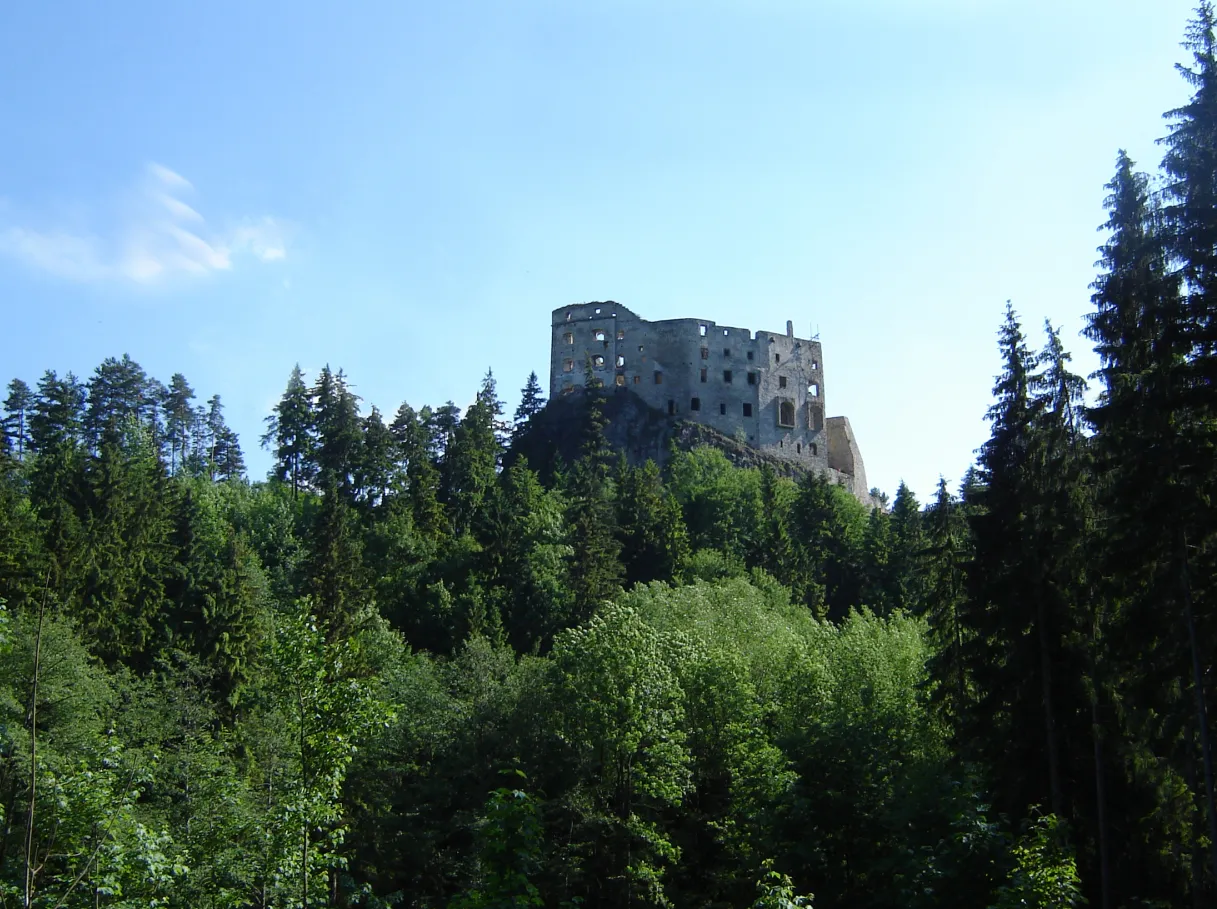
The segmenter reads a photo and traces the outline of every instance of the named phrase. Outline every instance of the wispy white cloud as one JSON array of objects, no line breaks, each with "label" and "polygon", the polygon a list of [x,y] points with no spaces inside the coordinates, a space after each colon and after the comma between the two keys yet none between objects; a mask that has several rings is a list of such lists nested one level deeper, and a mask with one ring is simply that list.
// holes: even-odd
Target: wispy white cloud
[{"label": "wispy white cloud", "polygon": [[285,223],[269,216],[241,220],[226,229],[211,229],[199,211],[182,198],[195,194],[190,181],[165,166],[150,163],[129,196],[128,206],[107,230],[83,233],[56,229],[37,229],[16,224],[0,225],[0,254],[19,260],[29,267],[80,283],[113,281],[152,285],[180,277],[201,276],[231,269],[242,256],[270,263],[287,257],[288,233]]}]

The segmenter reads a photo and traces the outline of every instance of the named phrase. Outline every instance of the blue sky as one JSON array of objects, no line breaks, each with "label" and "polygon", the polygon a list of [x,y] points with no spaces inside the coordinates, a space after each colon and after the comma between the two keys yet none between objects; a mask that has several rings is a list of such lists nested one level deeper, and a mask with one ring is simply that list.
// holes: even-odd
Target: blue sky
[{"label": "blue sky", "polygon": [[0,4],[0,325],[0,377],[35,381],[47,367],[86,376],[106,356],[128,353],[162,381],[182,371],[202,398],[219,392],[256,477],[270,465],[255,440],[293,365],[345,367],[363,400],[390,414],[400,402],[468,404],[488,366],[512,410],[529,370],[546,373],[550,310],[571,302],[614,298],[646,318],[702,317],[753,329],[821,332],[828,411],[850,416],[873,483],[892,493],[903,477],[924,500],[942,473],[955,485],[982,441],[996,361],[995,335],[1006,299],[1012,299],[1036,341],[1045,317],[1060,325],[1081,372],[1096,364],[1079,332],[1089,304],[1104,189],[1121,146],[1146,170],[1159,161],[1163,111],[1184,101],[1187,87],[1173,70],[1192,0],[610,0],[416,3],[216,2],[195,4],[132,1]]}]

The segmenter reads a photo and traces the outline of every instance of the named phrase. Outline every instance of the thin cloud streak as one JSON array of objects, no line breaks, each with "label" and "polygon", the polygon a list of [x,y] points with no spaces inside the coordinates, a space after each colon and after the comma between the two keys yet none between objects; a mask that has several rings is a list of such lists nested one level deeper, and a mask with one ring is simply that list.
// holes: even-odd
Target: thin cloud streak
[{"label": "thin cloud streak", "polygon": [[234,260],[246,255],[263,262],[280,261],[287,257],[287,228],[280,220],[268,216],[244,220],[224,231],[209,230],[203,215],[180,197],[194,191],[191,183],[183,175],[154,162],[147,167],[140,183],[131,193],[130,213],[109,231],[100,233],[76,233],[59,230],[38,230],[23,226],[0,227],[0,254],[65,280],[83,283],[124,282],[151,286],[179,277],[199,277],[233,268]]}]

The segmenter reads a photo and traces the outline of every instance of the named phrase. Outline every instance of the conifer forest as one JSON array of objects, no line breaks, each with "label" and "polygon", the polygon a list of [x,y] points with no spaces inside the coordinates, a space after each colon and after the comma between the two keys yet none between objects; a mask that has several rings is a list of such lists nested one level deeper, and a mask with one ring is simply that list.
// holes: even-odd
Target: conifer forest
[{"label": "conifer forest", "polygon": [[[344,370],[293,371],[260,439],[237,439],[220,402],[176,373],[163,384],[128,357],[105,359],[87,379],[51,370],[7,384],[0,441],[0,907],[63,907],[533,907],[938,908],[1217,906],[1217,786],[1213,760],[1217,687],[1217,16],[1204,0],[1185,34],[1190,101],[1166,114],[1161,166],[1144,172],[1121,151],[1104,192],[1107,213],[1083,339],[1101,358],[1095,376],[1075,375],[1061,328],[1024,326],[1011,306],[996,333],[1001,365],[975,467],[921,503],[905,485],[873,511],[824,478],[735,465],[715,446],[673,451],[667,464],[632,466],[605,441],[605,389],[589,382],[578,412],[578,458],[531,465],[520,452],[546,402],[534,373],[513,410],[488,372],[471,407],[402,404],[393,415],[362,407]],[[242,451],[261,444],[274,459],[270,476],[248,477]]]}]

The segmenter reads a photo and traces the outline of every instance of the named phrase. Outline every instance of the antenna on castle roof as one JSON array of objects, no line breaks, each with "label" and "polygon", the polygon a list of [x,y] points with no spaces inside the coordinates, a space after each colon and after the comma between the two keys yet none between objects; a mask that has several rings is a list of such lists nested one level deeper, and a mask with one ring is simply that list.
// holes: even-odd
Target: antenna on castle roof
[{"label": "antenna on castle roof", "polygon": [[820,332],[818,324],[816,324],[813,329],[812,340],[820,340]]}]

